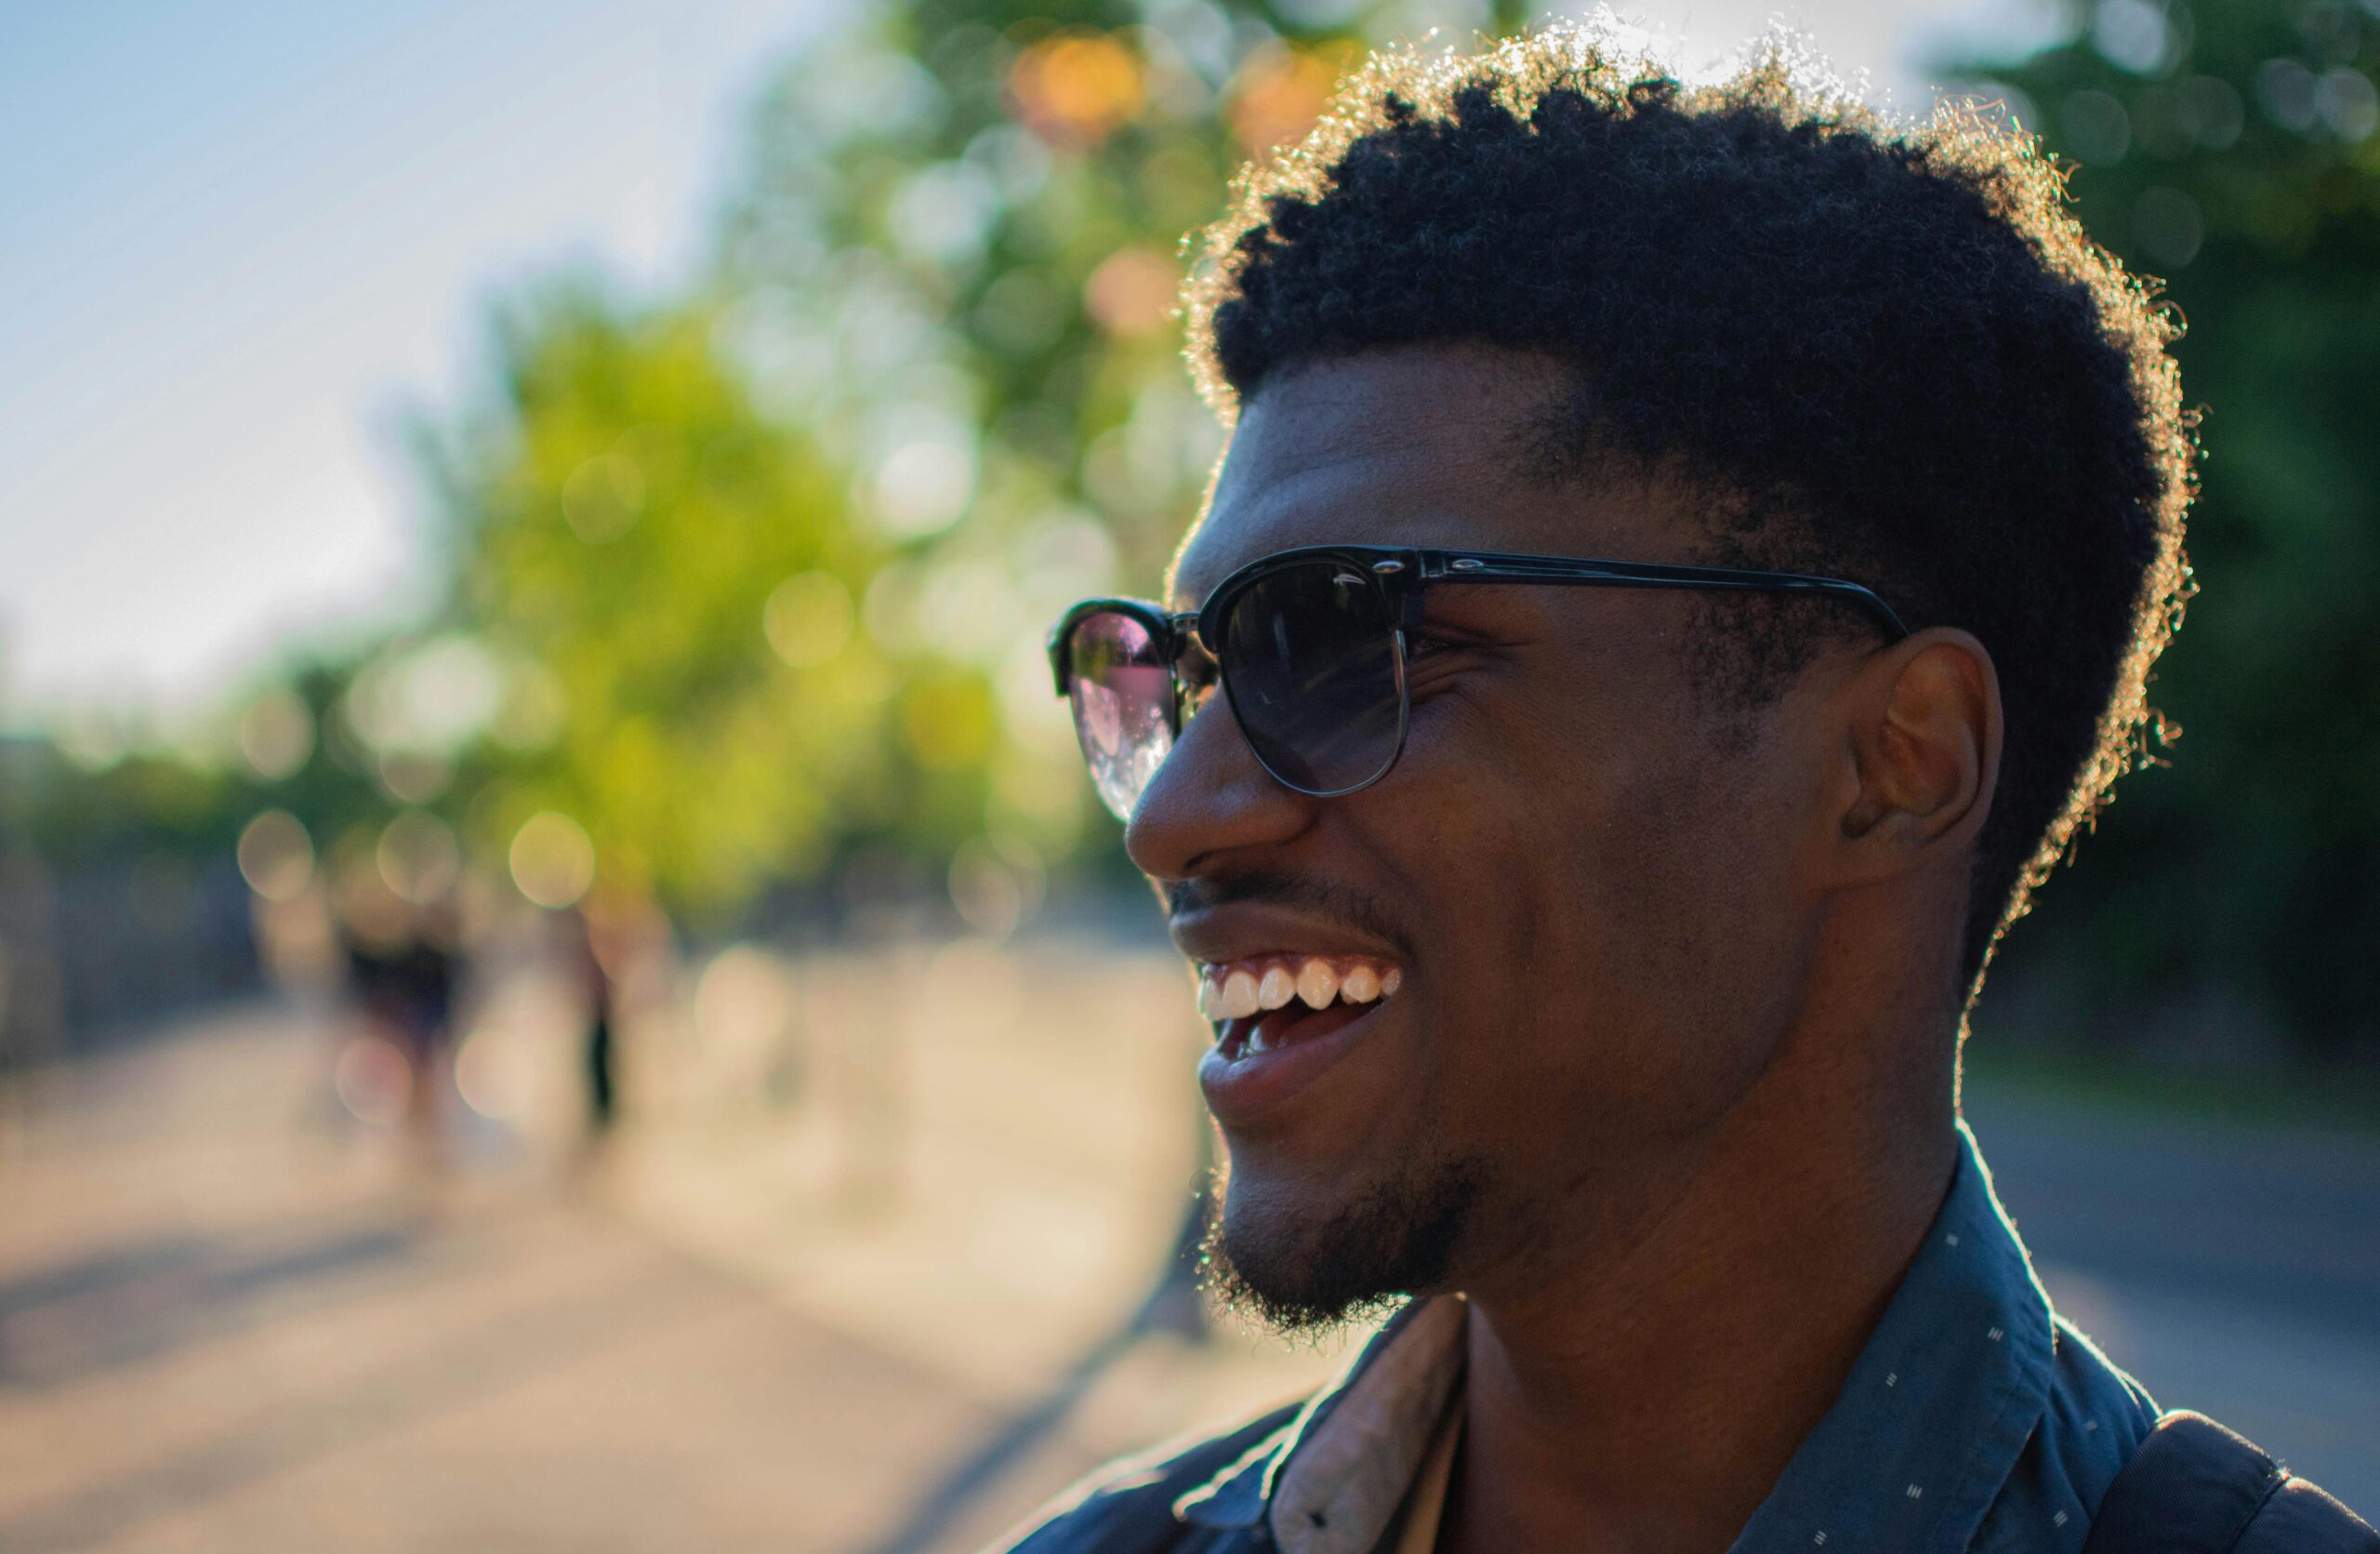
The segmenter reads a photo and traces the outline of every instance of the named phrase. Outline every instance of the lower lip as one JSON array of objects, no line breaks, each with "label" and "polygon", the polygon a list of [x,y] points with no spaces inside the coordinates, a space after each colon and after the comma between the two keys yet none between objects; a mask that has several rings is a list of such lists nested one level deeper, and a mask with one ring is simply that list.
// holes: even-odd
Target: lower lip
[{"label": "lower lip", "polygon": [[[1210,1111],[1225,1127],[1252,1121],[1306,1089],[1357,1045],[1388,1000],[1383,997],[1335,1029],[1313,1035],[1293,1032],[1287,1042],[1256,1055],[1228,1056],[1221,1043],[1207,1053],[1199,1064],[1199,1082]],[[1306,1018],[1319,1021],[1333,1012],[1326,1011]]]}]

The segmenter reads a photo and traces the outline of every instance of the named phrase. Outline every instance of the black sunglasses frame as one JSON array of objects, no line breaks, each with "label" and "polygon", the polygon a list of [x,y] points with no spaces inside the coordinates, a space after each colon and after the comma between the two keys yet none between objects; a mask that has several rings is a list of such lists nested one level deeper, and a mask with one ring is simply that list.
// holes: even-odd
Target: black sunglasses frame
[{"label": "black sunglasses frame", "polygon": [[[1208,644],[1221,640],[1229,610],[1250,588],[1285,570],[1328,562],[1358,570],[1382,597],[1392,627],[1398,712],[1396,741],[1377,771],[1356,783],[1325,791],[1309,789],[1285,777],[1258,752],[1258,760],[1276,781],[1309,797],[1335,797],[1359,790],[1383,778],[1400,758],[1409,719],[1405,634],[1421,624],[1427,592],[1432,585],[1528,584],[1802,594],[1838,599],[1864,610],[1895,644],[1911,633],[1898,615],[1874,591],[1856,582],[1808,574],[1494,552],[1322,544],[1288,550],[1253,561],[1223,579],[1196,611],[1170,612],[1148,602],[1119,598],[1088,599],[1068,609],[1047,643],[1058,696],[1071,695],[1073,632],[1082,620],[1096,614],[1122,614],[1146,630],[1173,673],[1171,734],[1179,738],[1191,695],[1222,683],[1230,700],[1223,664]],[[1194,665],[1192,681],[1185,684],[1183,664]]]}]

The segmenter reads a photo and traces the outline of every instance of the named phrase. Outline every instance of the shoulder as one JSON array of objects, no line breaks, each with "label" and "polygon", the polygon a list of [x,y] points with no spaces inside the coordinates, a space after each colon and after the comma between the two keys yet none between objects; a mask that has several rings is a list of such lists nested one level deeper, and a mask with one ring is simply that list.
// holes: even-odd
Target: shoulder
[{"label": "shoulder", "polygon": [[2108,1496],[2100,1511],[2092,1547],[2108,1554],[2161,1554],[2169,1549],[2227,1549],[2238,1554],[2380,1554],[2380,1534],[2318,1486],[2291,1475],[2279,1461],[2246,1439],[2199,1414],[2180,1411],[2165,1415]]},{"label": "shoulder", "polygon": [[2160,1413],[2152,1397],[2141,1384],[2107,1357],[2083,1335],[2062,1317],[2055,1319],[2049,1385],[2040,1420],[1986,1517],[1972,1547],[1978,1550],[2081,1550],[2091,1523],[2121,1470],[2154,1428]]},{"label": "shoulder", "polygon": [[1107,1464],[1040,1508],[991,1547],[1013,1554],[1073,1554],[1078,1550],[1098,1550],[1102,1554],[1147,1554],[1208,1547],[1188,1541],[1197,1533],[1176,1515],[1177,1502],[1263,1459],[1292,1428],[1304,1404],[1301,1400],[1221,1433],[1180,1438],[1136,1455]]}]

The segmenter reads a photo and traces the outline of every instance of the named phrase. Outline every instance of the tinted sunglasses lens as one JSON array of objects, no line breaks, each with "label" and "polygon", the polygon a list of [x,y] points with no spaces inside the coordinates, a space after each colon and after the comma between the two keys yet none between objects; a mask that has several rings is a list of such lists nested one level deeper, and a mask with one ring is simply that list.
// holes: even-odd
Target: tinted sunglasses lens
[{"label": "tinted sunglasses lens", "polygon": [[1385,596],[1368,577],[1342,564],[1326,561],[1285,569],[1253,584],[1234,601],[1223,626],[1219,656],[1235,714],[1256,753],[1275,777],[1303,791],[1327,794],[1356,788],[1377,777],[1395,757],[1402,736],[1402,688],[1395,626]]},{"label": "tinted sunglasses lens", "polygon": [[1119,818],[1127,818],[1173,745],[1173,674],[1146,625],[1127,614],[1102,611],[1078,620],[1068,639],[1069,694],[1077,733],[1093,784],[1109,809]]}]

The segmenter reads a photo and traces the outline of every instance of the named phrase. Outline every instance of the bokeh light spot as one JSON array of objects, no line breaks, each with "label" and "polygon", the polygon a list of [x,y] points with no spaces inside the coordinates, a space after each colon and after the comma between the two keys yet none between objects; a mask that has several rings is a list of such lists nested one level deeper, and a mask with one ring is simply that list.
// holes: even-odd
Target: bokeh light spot
[{"label": "bokeh light spot", "polygon": [[460,871],[460,851],[451,830],[435,817],[417,810],[399,814],[382,831],[375,855],[381,879],[399,898],[417,906],[438,901],[452,888]]},{"label": "bokeh light spot", "polygon": [[511,876],[522,895],[538,905],[558,910],[575,904],[591,884],[595,867],[594,849],[586,830],[571,816],[547,810],[530,817],[516,833],[508,856]]},{"label": "bokeh light spot", "polygon": [[2215,76],[2198,75],[2184,83],[2178,90],[2179,114],[2183,127],[2201,146],[2213,151],[2227,150],[2236,143],[2245,125],[2244,104],[2238,91],[2228,83]]},{"label": "bokeh light spot", "polygon": [[646,495],[645,483],[635,462],[621,453],[607,453],[583,461],[565,480],[561,497],[564,519],[579,539],[590,544],[606,544],[622,538],[633,527],[642,511]]},{"label": "bokeh light spot", "polygon": [[2291,58],[2273,58],[2259,63],[2254,74],[2254,89],[2259,105],[2272,122],[2294,132],[2305,133],[2314,126],[2317,113],[2317,78],[2303,62]]},{"label": "bokeh light spot", "polygon": [[348,724],[376,751],[449,752],[486,726],[503,704],[505,690],[503,672],[484,644],[469,635],[451,633],[389,654],[366,668],[350,687],[344,699]]},{"label": "bokeh light spot", "polygon": [[433,801],[449,786],[453,774],[453,764],[442,755],[423,752],[393,751],[381,755],[377,769],[382,788],[400,804],[421,806]]},{"label": "bokeh light spot", "polygon": [[2130,148],[2131,127],[2128,113],[2110,93],[2096,89],[2084,89],[2069,94],[2059,108],[2059,122],[2065,151],[2084,163],[2105,166],[2121,162]]},{"label": "bokeh light spot", "polygon": [[880,525],[887,533],[899,538],[920,538],[946,528],[963,513],[975,490],[976,457],[971,434],[955,427],[946,432],[939,428],[896,445],[878,467],[874,485],[875,512]]},{"label": "bokeh light spot", "polygon": [[1139,113],[1147,96],[1142,64],[1134,52],[1112,37],[1097,34],[1065,34],[1035,44],[1019,56],[1009,76],[1010,96],[1017,115],[1038,135],[1051,142],[1086,147],[1094,145]]},{"label": "bokeh light spot", "polygon": [[534,1097],[536,1076],[531,1056],[514,1031],[488,1026],[472,1031],[458,1047],[455,1061],[455,1083],[462,1101],[475,1112],[493,1121],[509,1122],[526,1116]]},{"label": "bokeh light spot", "polygon": [[948,888],[954,908],[973,932],[994,942],[1009,937],[1039,909],[1045,886],[1045,873],[1038,854],[1024,842],[1004,838],[998,842],[973,837],[956,848],[948,874]]},{"label": "bokeh light spot", "polygon": [[258,814],[242,831],[235,853],[244,878],[257,895],[274,903],[292,899],[303,892],[312,879],[315,854],[308,831],[301,822],[286,811],[275,809]]},{"label": "bokeh light spot", "polygon": [[313,714],[303,700],[287,689],[274,689],[258,697],[242,716],[237,735],[243,754],[257,776],[267,781],[276,781],[291,776],[302,767],[314,748],[316,733]]},{"label": "bokeh light spot", "polygon": [[1086,285],[1086,303],[1091,314],[1107,332],[1122,338],[1144,336],[1163,328],[1170,317],[1181,282],[1175,265],[1152,249],[1136,246],[1117,251],[1100,265]]},{"label": "bokeh light spot", "polygon": [[1274,43],[1252,52],[1232,85],[1227,117],[1234,135],[1248,154],[1260,156],[1302,139],[1325,108],[1337,76],[1338,62],[1316,52]]},{"label": "bokeh light spot", "polygon": [[375,1036],[362,1036],[350,1041],[340,1051],[334,1069],[334,1088],[344,1108],[359,1121],[375,1127],[392,1127],[406,1115],[414,1082],[412,1069],[403,1053],[391,1041]]},{"label": "bokeh light spot", "polygon": [[2091,37],[2099,54],[2118,68],[2137,75],[2150,75],[2170,68],[2178,53],[2181,41],[2168,17],[2166,7],[2150,0],[2101,0],[2091,16]]},{"label": "bokeh light spot", "polygon": [[855,610],[850,591],[839,577],[821,571],[810,571],[787,578],[770,593],[763,609],[763,631],[774,653],[791,668],[812,668],[829,662],[841,653],[853,636]]},{"label": "bokeh light spot", "polygon": [[2316,107],[2322,120],[2340,139],[2357,143],[2370,138],[2380,126],[2380,91],[2368,77],[2352,66],[2342,66],[2325,73],[2316,87]]}]

